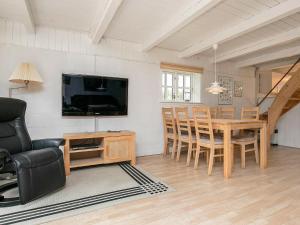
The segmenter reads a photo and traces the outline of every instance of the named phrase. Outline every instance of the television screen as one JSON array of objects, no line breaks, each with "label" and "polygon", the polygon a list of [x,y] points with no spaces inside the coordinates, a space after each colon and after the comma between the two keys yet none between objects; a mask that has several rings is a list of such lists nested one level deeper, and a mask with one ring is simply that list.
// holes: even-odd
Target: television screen
[{"label": "television screen", "polygon": [[62,76],[62,116],[114,116],[127,115],[128,101],[128,79],[124,78],[119,78],[99,76],[76,75],[64,74]]}]

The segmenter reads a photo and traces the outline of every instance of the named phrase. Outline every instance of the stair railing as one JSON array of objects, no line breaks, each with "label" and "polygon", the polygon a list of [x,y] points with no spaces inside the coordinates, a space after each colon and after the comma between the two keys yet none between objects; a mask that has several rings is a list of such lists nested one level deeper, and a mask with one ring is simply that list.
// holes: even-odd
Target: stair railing
[{"label": "stair railing", "polygon": [[294,68],[300,61],[300,56],[297,60],[289,69],[279,81],[274,86],[264,97],[257,105],[257,107],[261,105],[267,98],[278,86],[281,82]]}]

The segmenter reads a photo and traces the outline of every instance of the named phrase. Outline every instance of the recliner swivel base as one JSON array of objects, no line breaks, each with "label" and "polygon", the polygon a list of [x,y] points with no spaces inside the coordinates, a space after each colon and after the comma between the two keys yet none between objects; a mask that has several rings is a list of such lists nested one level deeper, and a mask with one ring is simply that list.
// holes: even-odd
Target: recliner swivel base
[{"label": "recliner swivel base", "polygon": [[5,198],[4,194],[3,196],[2,194],[9,190],[13,189],[14,188],[18,187],[18,185],[17,181],[12,181],[14,182],[7,183],[0,186],[0,207],[9,207],[13,206],[18,205],[21,203],[19,197],[15,197]]}]

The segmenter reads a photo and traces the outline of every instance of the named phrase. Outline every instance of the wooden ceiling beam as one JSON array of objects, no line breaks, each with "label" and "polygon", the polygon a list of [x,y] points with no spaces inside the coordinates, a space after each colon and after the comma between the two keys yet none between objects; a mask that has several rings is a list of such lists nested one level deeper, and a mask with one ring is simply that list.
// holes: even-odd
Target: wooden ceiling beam
[{"label": "wooden ceiling beam", "polygon": [[212,47],[216,43],[221,44],[236,38],[267,25],[275,22],[281,19],[296,13],[300,11],[300,0],[288,0],[284,2],[249,19],[242,22],[222,32],[218,33],[211,38],[200,42],[200,43],[195,44],[180,53],[180,57],[190,57],[197,54],[201,53],[207,50]]},{"label": "wooden ceiling beam", "polygon": [[207,12],[218,5],[220,3],[224,1],[225,0],[200,0],[202,1],[196,0],[198,1],[195,1],[181,12],[177,13],[175,17],[174,17],[168,22],[164,25],[161,28],[158,32],[154,34],[152,38],[151,38],[143,44],[141,51],[148,51],[154,47],[158,45],[169,37],[183,28],[194,20]]},{"label": "wooden ceiling beam", "polygon": [[105,8],[104,12],[98,13],[99,15],[100,16],[96,17],[96,20],[94,24],[96,24],[94,28],[92,29],[91,30],[90,34],[91,40],[93,44],[98,44],[101,40],[104,34],[112,20],[123,1],[124,0],[108,0],[107,4]]}]

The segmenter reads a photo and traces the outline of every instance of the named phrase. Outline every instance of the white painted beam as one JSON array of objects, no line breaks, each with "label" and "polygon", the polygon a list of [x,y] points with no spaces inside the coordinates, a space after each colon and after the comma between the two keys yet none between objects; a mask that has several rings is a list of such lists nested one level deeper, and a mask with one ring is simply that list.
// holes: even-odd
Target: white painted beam
[{"label": "white painted beam", "polygon": [[196,0],[198,1],[195,1],[186,8],[181,12],[164,25],[161,28],[158,32],[153,35],[153,37],[148,40],[142,47],[142,51],[147,51],[158,45],[163,41],[190,23],[195,19],[199,17],[207,12],[216,6],[224,0],[200,0],[202,1]]},{"label": "white painted beam", "polygon": [[236,63],[236,66],[240,68],[243,67],[251,66],[264,63],[273,61],[275,60],[287,58],[299,55],[300,57],[300,46],[296,46],[298,47],[291,47],[278,51],[271,53],[266,54],[256,57],[255,57],[242,61]]},{"label": "white painted beam", "polygon": [[24,22],[24,24],[28,32],[33,33],[35,33],[35,27],[32,11],[29,0],[23,0],[22,3],[24,4],[24,8],[26,16]]},{"label": "white painted beam", "polygon": [[202,52],[212,47],[212,45],[216,43],[221,44],[231,40],[248,33],[255,30],[284,18],[300,11],[300,0],[288,0],[276,6],[253,17],[238,24],[237,25],[217,34],[211,38],[194,45],[180,53],[180,57],[189,57]]},{"label": "white painted beam", "polygon": [[[286,67],[281,69],[273,69],[272,72],[281,73],[279,74],[284,74],[289,70],[292,65],[290,67]],[[299,65],[298,67],[296,66],[295,66],[292,71],[289,72],[290,75],[292,75],[299,69]]]},{"label": "white painted beam", "polygon": [[97,20],[95,28],[91,30],[90,36],[93,44],[98,44],[102,38],[109,25],[116,13],[123,1],[124,0],[108,0],[105,10],[97,18]]},{"label": "white painted beam", "polygon": [[291,66],[296,62],[297,58],[298,57],[291,57],[293,58],[283,59],[279,61],[267,62],[260,65],[259,68],[262,71],[268,71],[274,69],[285,67]]},{"label": "white painted beam", "polygon": [[299,39],[300,39],[300,28],[296,28],[287,32],[282,33],[263,40],[246,45],[221,54],[217,56],[217,61],[218,63],[222,62],[239,57],[256,52],[262,50],[280,45]]}]

